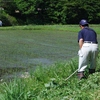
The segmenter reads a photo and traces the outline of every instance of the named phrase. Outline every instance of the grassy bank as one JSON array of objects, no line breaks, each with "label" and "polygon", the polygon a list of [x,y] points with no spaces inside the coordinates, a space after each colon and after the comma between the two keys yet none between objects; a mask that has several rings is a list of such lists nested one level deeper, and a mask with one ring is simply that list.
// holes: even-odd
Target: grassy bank
[{"label": "grassy bank", "polygon": [[[68,79],[67,79],[77,68],[77,64],[78,64],[76,59],[72,59],[72,60],[66,63],[57,63],[52,65],[47,68],[42,68],[44,67],[39,66],[34,73],[28,74],[23,74],[23,78],[17,78],[12,81],[8,82],[10,83],[5,82],[1,83],[0,86],[0,100],[100,100],[100,74],[99,70],[100,64],[98,64],[98,69],[97,67],[96,73],[92,74],[93,75],[88,75],[88,72],[84,73],[88,76],[88,79],[78,80],[76,76],[76,73],[71,77]],[[99,58],[98,61],[100,60]]]},{"label": "grassy bank", "polygon": [[[78,32],[80,29],[79,25],[26,25],[24,26],[16,26],[4,27],[0,27],[0,30],[55,30],[58,31],[56,30],[63,31],[74,32]],[[99,30],[100,25],[99,24],[95,25],[97,24],[90,24],[90,27],[96,30],[97,33],[100,34],[100,28]]]}]

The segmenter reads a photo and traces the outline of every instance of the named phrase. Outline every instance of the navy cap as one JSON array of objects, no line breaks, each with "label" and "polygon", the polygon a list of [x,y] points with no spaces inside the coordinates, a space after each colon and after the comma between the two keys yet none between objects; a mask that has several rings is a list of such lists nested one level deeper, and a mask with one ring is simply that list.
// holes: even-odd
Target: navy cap
[{"label": "navy cap", "polygon": [[86,21],[88,20],[83,19],[78,23],[81,25],[87,25],[90,24]]}]

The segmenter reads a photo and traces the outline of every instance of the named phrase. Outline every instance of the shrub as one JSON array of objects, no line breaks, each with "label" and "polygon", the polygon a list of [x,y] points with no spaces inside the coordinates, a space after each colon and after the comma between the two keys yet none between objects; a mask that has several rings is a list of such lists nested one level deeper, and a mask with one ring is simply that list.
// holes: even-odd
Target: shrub
[{"label": "shrub", "polygon": [[0,16],[1,21],[2,19],[3,25],[4,26],[9,26],[18,25],[18,23],[15,17],[9,15],[5,13],[2,13]]}]

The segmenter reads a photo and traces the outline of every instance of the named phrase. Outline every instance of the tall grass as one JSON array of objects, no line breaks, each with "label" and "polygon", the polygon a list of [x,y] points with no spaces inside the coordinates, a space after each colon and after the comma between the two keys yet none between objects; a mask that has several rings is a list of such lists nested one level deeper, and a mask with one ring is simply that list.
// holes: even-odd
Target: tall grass
[{"label": "tall grass", "polygon": [[[77,68],[78,63],[77,60],[78,59],[72,59],[72,60],[66,63],[56,63],[51,66],[47,67],[43,68],[45,67],[38,66],[38,67],[34,73],[30,73],[30,75],[29,77],[17,78],[13,80],[8,83],[7,82],[3,82],[0,86],[1,87],[0,91],[2,99],[3,100],[99,100],[100,98],[99,90],[100,88],[100,72],[97,72],[91,75],[89,75],[88,79],[78,80],[77,77],[77,73],[76,73],[71,77],[67,80],[66,79],[69,75],[73,73]],[[100,60],[99,58],[98,60]]]}]

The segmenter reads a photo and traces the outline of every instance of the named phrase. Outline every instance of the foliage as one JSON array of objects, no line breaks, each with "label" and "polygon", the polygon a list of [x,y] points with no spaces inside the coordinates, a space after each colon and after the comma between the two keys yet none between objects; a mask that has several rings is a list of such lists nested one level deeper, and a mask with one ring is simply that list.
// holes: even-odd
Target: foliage
[{"label": "foliage", "polygon": [[81,0],[55,0],[57,1],[52,0],[46,1],[48,0],[27,0],[29,1],[21,0],[11,0],[9,1],[5,0],[0,0],[0,8],[4,8],[4,11],[8,14],[16,18],[19,23],[26,24],[78,24],[79,21],[83,18],[87,19],[89,22],[90,23],[99,24],[100,12],[99,14],[100,8],[100,4],[99,0],[87,0],[89,1]]},{"label": "foliage", "polygon": [[89,75],[88,79],[78,80],[76,76],[77,75],[73,75],[70,79],[66,80],[65,79],[76,69],[77,65],[77,62],[74,58],[73,60],[67,63],[57,63],[53,65],[48,68],[44,68],[40,66],[33,74],[31,72],[30,77],[25,78],[24,76],[22,79],[15,79],[11,81],[8,83],[4,82],[0,85],[1,87],[1,94],[2,100],[15,100],[13,99],[20,100],[56,100],[54,99],[61,100],[71,100],[69,99],[76,100],[99,100],[100,98],[99,90],[100,88],[100,72],[97,72],[92,75]]},{"label": "foliage", "polygon": [[4,12],[0,15],[0,19],[2,20],[3,24],[3,26],[8,26],[17,25],[18,23],[15,17],[9,15]]}]

